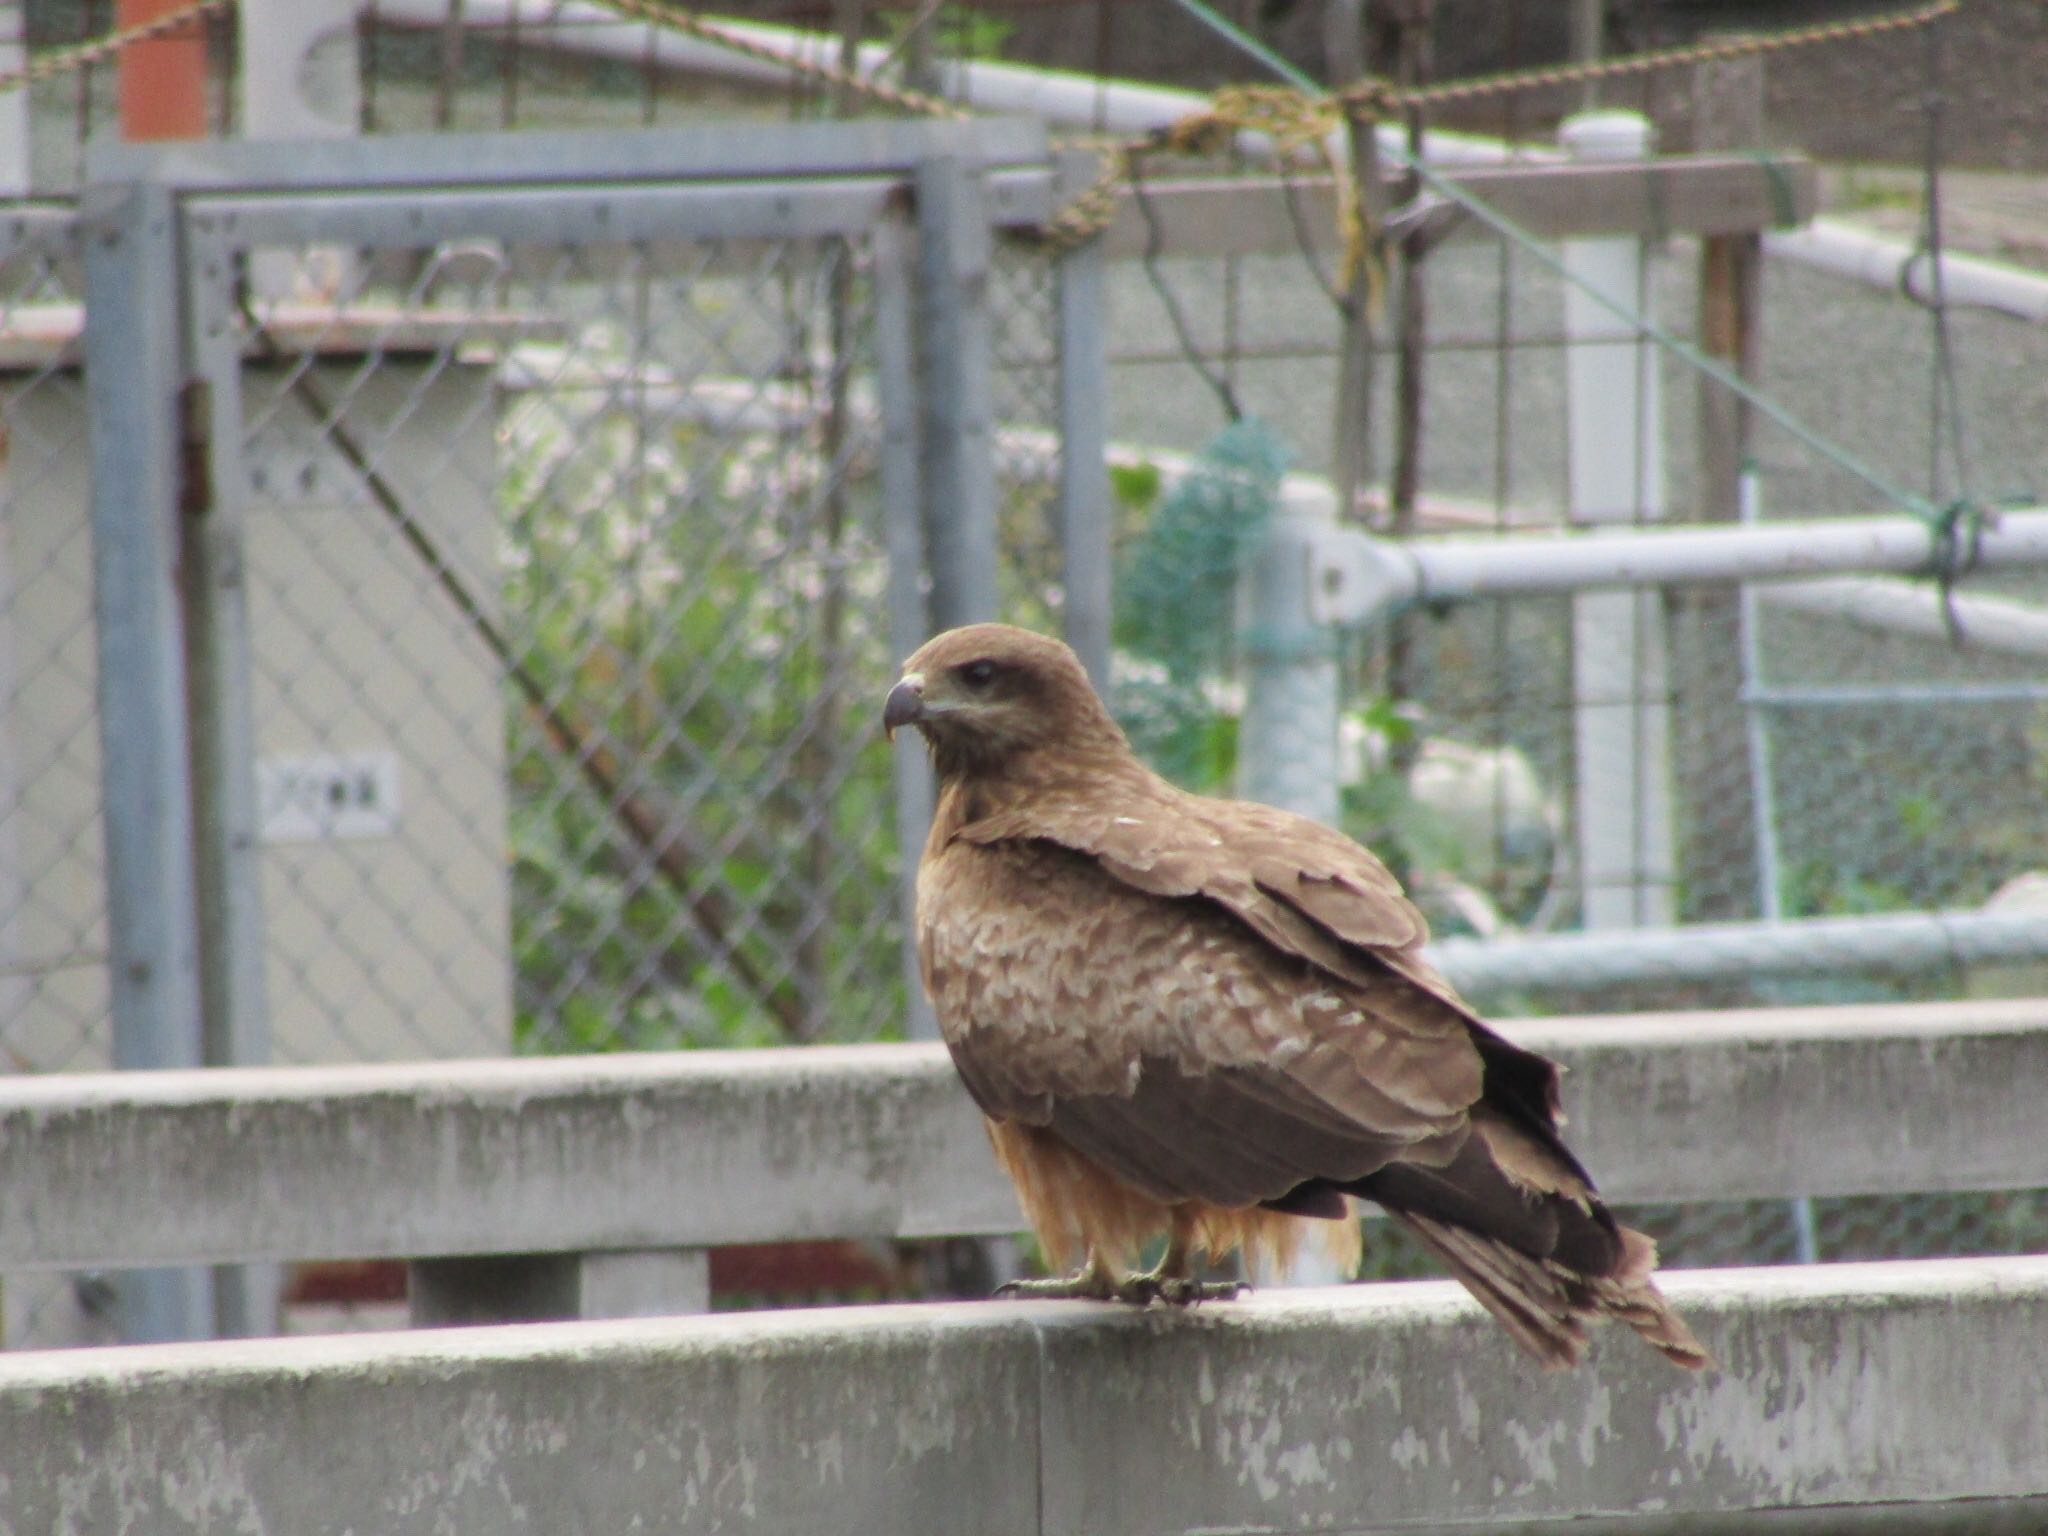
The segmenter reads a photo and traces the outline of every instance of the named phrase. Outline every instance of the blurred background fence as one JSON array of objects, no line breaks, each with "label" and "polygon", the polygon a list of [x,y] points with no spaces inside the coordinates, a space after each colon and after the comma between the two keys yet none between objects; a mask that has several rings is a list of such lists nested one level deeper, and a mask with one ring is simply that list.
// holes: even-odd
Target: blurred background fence
[{"label": "blurred background fence", "polygon": [[[1094,178],[1100,141],[1055,154],[1036,125],[786,125],[862,107],[860,91],[595,7],[465,7],[248,6],[205,22],[208,127],[332,139],[284,152],[109,153],[86,178],[83,139],[117,112],[105,64],[4,96],[33,147],[27,188],[86,192],[86,226],[143,242],[84,266],[115,285],[174,254],[172,285],[95,333],[73,207],[26,203],[3,227],[7,715],[0,736],[0,1043],[15,1071],[269,1059],[291,1062],[884,1038],[921,1025],[903,946],[901,878],[925,792],[913,747],[879,742],[874,710],[901,654],[932,626],[992,614],[1073,635],[1147,755],[1193,788],[1260,793],[1339,820],[1408,879],[1482,1006],[1510,1013],[2039,993],[2048,949],[2048,687],[2039,566],[1969,569],[2000,508],[2041,500],[2048,334],[2013,311],[1967,305],[1971,268],[1940,251],[1936,151],[1901,187],[1929,221],[1880,285],[1813,264],[1813,166],[1767,145],[1756,60],[1645,71],[1558,139],[1555,95],[1452,105],[1379,125],[1357,223],[1320,129],[1279,160],[1241,101],[1196,138],[1138,151],[1102,228],[1046,240],[1041,226]],[[1897,576],[1534,595],[1380,609],[1306,586],[1262,588],[1290,537],[1332,589],[1359,576],[1360,536],[1513,539],[1591,524],[1738,523],[1904,509],[1949,532],[1955,590]],[[2031,1247],[2041,1234],[2033,1195],[1663,1213],[1661,1234],[1678,1262]],[[1056,85],[999,59],[1018,20],[997,7],[838,8],[839,36],[761,32],[757,41],[965,97]],[[1591,930],[1635,944],[1630,964],[1532,981],[1502,946]],[[1078,127],[1174,121],[1201,100],[1081,81]],[[1379,62],[1426,81],[1428,12],[1368,38]],[[1912,944],[1877,930],[1833,948],[1787,919],[1925,918]],[[29,6],[29,48],[105,26],[92,7]],[[583,142],[511,133],[377,141],[395,130],[618,128]],[[1883,92],[1939,64],[1891,39]],[[1432,189],[1403,168],[1412,145],[1469,179]],[[1663,330],[1667,346],[1583,295],[1568,270]],[[1754,408],[1698,366],[1703,353],[1760,392]],[[126,899],[142,949],[118,945],[106,909]],[[305,70],[243,69],[289,44]]]}]

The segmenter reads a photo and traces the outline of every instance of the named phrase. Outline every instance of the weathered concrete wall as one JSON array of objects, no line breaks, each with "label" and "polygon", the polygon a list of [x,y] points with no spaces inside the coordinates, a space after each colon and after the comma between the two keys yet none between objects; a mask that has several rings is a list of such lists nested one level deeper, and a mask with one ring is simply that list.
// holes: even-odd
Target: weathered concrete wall
[{"label": "weathered concrete wall", "polygon": [[2038,1531],[2048,1525],[2048,1400],[2027,1374],[2048,1321],[2048,1260],[2028,1258],[1678,1275],[1669,1284],[1724,1367],[1702,1378],[1675,1371],[1626,1335],[1605,1336],[1577,1374],[1541,1374],[1453,1286],[1422,1284],[1274,1294],[1178,1314],[1066,1304],[965,1304],[0,1357],[0,1531],[185,1533],[731,1532],[1163,1536],[1177,1532],[1498,1531],[1601,1516],[1573,1532]]},{"label": "weathered concrete wall", "polygon": [[[0,1079],[0,1268],[629,1249],[850,1236],[966,1235],[1017,1230],[1016,1200],[991,1160],[978,1118],[939,1047],[881,1045],[787,1051]],[[1613,1199],[1678,1200],[2037,1187],[2048,1183],[2048,1138],[2039,1134],[2039,1087],[2048,1073],[2048,1001],[1549,1021],[1508,1031],[1565,1061],[1572,1141]]]}]

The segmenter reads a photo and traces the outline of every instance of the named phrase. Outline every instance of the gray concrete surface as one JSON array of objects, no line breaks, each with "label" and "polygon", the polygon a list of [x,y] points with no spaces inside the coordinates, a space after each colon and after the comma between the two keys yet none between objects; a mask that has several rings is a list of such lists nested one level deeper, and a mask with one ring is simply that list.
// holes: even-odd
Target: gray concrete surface
[{"label": "gray concrete surface", "polygon": [[[776,1052],[704,1052],[317,1069],[254,1069],[0,1079],[0,1270],[347,1257],[425,1257],[650,1249],[827,1237],[976,1235],[1017,1229],[1015,1197],[994,1167],[977,1117],[939,1046],[869,1045]],[[1509,1033],[1564,1060],[1571,1139],[1612,1199],[1665,1201],[2041,1187],[2048,1182],[2048,1138],[2039,1134],[2039,1086],[2048,1079],[2048,1001],[2023,1001],[1608,1017],[1505,1025]]]},{"label": "gray concrete surface", "polygon": [[2036,1532],[2048,1521],[2048,1401],[2014,1365],[2034,1359],[2048,1315],[2048,1259],[2000,1259],[1678,1275],[1669,1287],[1724,1364],[1705,1377],[1675,1371],[1627,1336],[1604,1335],[1576,1374],[1539,1373],[1454,1286],[1431,1283],[1266,1295],[1180,1314],[1065,1304],[982,1303],[55,1353],[0,1358],[0,1528],[12,1532],[288,1533],[735,1532],[1162,1536],[1185,1532],[1625,1530],[1640,1536],[1739,1531]]}]

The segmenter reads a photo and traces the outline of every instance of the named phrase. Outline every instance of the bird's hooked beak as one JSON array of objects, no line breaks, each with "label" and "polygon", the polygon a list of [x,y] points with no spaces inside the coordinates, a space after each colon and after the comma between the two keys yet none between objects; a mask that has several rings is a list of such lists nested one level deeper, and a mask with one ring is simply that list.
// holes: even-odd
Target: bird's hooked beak
[{"label": "bird's hooked beak", "polygon": [[923,717],[925,709],[923,675],[911,672],[898,682],[887,695],[883,718],[885,736],[892,741],[897,730],[916,723]]}]

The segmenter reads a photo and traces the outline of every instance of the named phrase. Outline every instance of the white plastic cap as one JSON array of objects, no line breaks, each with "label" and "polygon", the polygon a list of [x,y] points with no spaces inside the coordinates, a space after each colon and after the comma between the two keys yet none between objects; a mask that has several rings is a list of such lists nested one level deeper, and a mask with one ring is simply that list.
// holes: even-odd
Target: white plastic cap
[{"label": "white plastic cap", "polygon": [[1592,160],[1633,160],[1647,158],[1651,151],[1653,136],[1650,120],[1640,113],[1621,110],[1602,110],[1575,115],[1565,120],[1559,128],[1559,141],[1574,158]]}]

